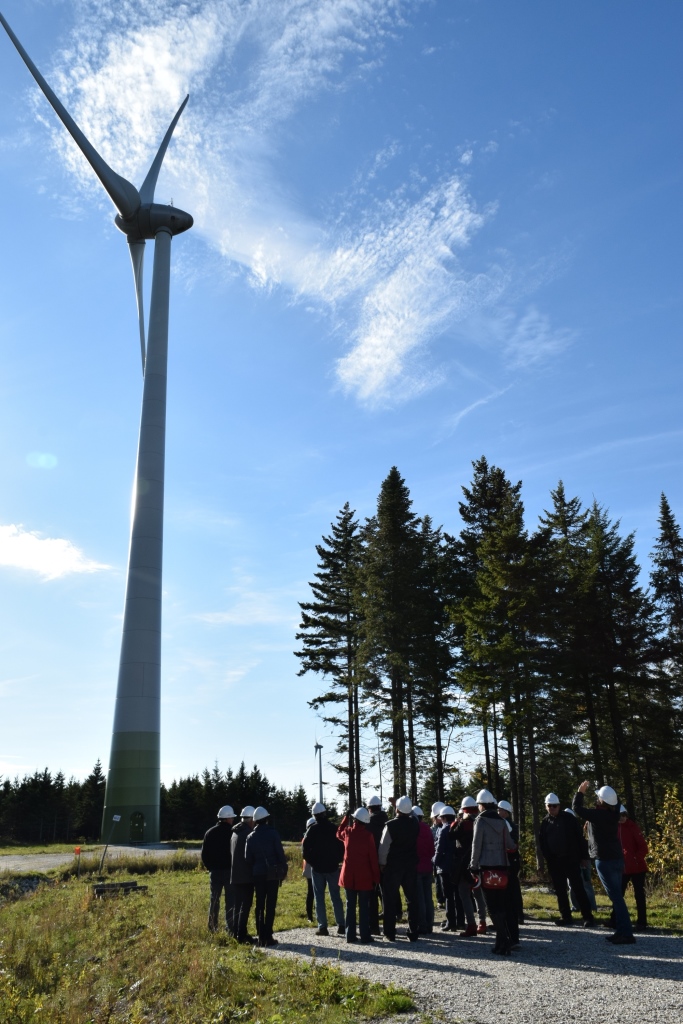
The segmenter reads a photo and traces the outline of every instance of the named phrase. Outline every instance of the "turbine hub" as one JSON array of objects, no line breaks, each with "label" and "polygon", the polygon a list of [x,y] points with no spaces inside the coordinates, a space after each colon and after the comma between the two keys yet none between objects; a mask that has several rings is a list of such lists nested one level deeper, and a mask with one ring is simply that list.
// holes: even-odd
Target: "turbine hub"
[{"label": "turbine hub", "polygon": [[174,236],[190,229],[193,225],[193,219],[191,215],[174,206],[152,203],[141,205],[132,217],[124,219],[118,214],[115,219],[115,225],[127,236],[129,241],[152,240],[160,229],[166,229]]}]

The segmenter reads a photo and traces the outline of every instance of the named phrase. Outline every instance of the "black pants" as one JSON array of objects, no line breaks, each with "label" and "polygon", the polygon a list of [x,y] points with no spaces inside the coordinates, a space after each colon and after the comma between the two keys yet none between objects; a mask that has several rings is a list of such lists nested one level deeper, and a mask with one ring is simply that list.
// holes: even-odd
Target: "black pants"
[{"label": "black pants", "polygon": [[579,861],[571,858],[553,858],[548,860],[548,867],[556,894],[560,915],[563,920],[571,920],[571,911],[567,889],[567,881],[577,897],[583,920],[592,918],[592,909],[581,878]]},{"label": "black pants", "polygon": [[408,937],[413,941],[417,940],[419,928],[419,914],[417,896],[417,876],[416,867],[408,868],[397,866],[386,866],[382,878],[382,889],[384,908],[383,931],[390,940],[395,938],[397,911],[400,898],[400,888],[402,888],[407,903],[408,923]]},{"label": "black pants", "polygon": [[509,950],[511,946],[519,941],[519,928],[515,903],[513,894],[508,883],[507,888],[498,890],[490,889],[483,889],[484,896],[488,912],[495,930],[496,938],[494,949],[500,951]]},{"label": "black pants", "polygon": [[371,934],[380,934],[379,916],[382,897],[381,885],[377,885],[374,890],[370,892],[369,905],[369,910],[370,930]]},{"label": "black pants", "polygon": [[252,905],[254,892],[254,887],[253,883],[233,883],[234,903],[234,929],[235,937],[242,942],[246,941],[248,934],[248,920]]},{"label": "black pants", "polygon": [[208,919],[208,928],[212,931],[217,931],[221,895],[224,891],[225,899],[226,928],[229,934],[234,934],[234,894],[233,887],[230,882],[230,869],[225,870],[215,870],[210,872],[210,903]]},{"label": "black pants", "polygon": [[645,882],[646,872],[622,875],[622,894],[625,894],[627,888],[630,880],[633,886],[634,893],[637,911],[637,927],[642,928],[647,926],[646,900],[645,891]]},{"label": "black pants", "polygon": [[270,881],[258,876],[254,880],[254,888],[256,901],[255,912],[257,935],[259,945],[267,945],[273,938],[273,927],[279,887],[279,880]]}]

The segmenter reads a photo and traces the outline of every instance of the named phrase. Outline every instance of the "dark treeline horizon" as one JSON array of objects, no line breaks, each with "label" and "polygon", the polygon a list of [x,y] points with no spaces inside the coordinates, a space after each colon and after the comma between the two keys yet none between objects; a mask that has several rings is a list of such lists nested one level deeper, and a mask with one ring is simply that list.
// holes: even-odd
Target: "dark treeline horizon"
[{"label": "dark treeline horizon", "polygon": [[[160,789],[160,821],[162,841],[201,839],[208,828],[215,824],[218,809],[225,804],[231,805],[237,814],[248,804],[266,806],[283,839],[297,841],[301,839],[309,813],[310,801],[302,785],[289,791],[272,784],[256,765],[248,772],[243,762],[235,773],[229,768],[224,774],[215,764],[213,769],[175,780],[167,787],[162,783]],[[67,780],[62,772],[52,773],[47,769],[12,780],[0,777],[0,843],[94,842],[109,837],[100,835],[106,778],[99,759],[91,772],[81,783],[73,777]],[[118,842],[115,831],[111,842]]]},{"label": "dark treeline horizon", "polygon": [[393,796],[454,801],[466,792],[451,738],[471,729],[480,737],[481,761],[471,776],[511,803],[522,831],[531,824],[536,835],[546,792],[554,790],[568,799],[582,778],[615,786],[630,812],[649,830],[665,787],[683,777],[683,539],[665,494],[661,494],[659,524],[647,586],[634,552],[634,534],[621,535],[619,523],[595,500],[586,508],[559,483],[534,529],[525,524],[521,487],[483,457],[473,463],[473,477],[457,506],[462,528],[452,535],[413,511],[408,485],[394,466],[380,487],[376,513],[361,523],[347,501],[316,548],[318,559],[309,600],[300,602],[299,673],[316,672],[323,686],[311,704],[337,732],[339,787],[351,805],[360,805],[367,770],[383,769]]}]

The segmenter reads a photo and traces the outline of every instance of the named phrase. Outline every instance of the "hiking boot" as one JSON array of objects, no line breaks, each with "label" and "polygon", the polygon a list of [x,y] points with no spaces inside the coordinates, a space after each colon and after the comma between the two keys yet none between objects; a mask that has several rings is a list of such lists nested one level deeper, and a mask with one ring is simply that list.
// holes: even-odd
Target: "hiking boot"
[{"label": "hiking boot", "polygon": [[315,933],[316,936],[328,936],[329,934],[328,928],[325,926],[319,926]]}]

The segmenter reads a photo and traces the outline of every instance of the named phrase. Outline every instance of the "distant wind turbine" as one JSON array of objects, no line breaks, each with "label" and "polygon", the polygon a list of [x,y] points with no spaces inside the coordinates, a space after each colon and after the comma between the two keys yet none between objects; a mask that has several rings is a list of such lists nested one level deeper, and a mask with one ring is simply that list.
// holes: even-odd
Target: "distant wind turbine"
[{"label": "distant wind turbine", "polygon": [[[171,238],[192,227],[194,218],[174,206],[154,203],[156,183],[170,139],[189,97],[185,98],[170,125],[140,189],[113,171],[91,144],[43,78],[1,13],[0,21],[51,106],[91,166],[117,210],[116,226],[127,236],[135,282],[144,383],[136,471],[122,639],[113,730],[102,831],[111,820],[115,821],[119,842],[159,842],[160,756],[160,695],[163,515],[167,364]],[[145,240],[155,240],[148,338],[146,340],[142,285]]]}]

